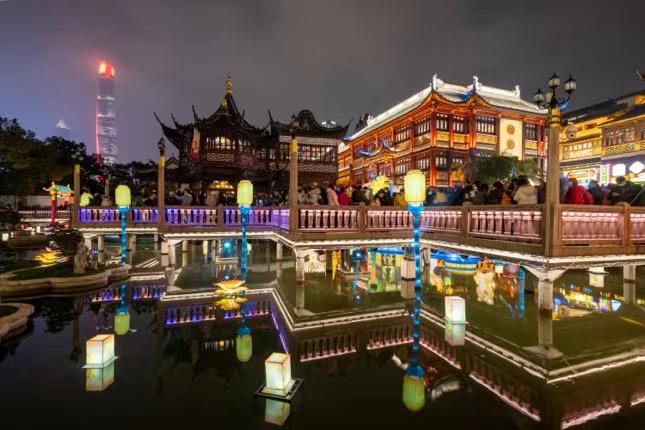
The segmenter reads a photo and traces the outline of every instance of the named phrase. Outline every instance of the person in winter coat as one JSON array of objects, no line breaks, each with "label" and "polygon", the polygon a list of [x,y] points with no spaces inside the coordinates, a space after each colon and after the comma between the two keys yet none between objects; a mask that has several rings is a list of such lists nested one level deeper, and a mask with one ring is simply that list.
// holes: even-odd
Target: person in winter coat
[{"label": "person in winter coat", "polygon": [[327,197],[327,201],[329,206],[339,206],[340,204],[339,205],[338,195],[333,187],[327,185],[325,190]]},{"label": "person in winter coat", "polygon": [[394,206],[401,207],[407,207],[407,202],[405,199],[405,192],[403,187],[401,187],[398,193],[395,194],[394,201]]},{"label": "person in winter coat", "polygon": [[601,205],[603,201],[605,193],[604,192],[601,188],[596,180],[590,180],[589,183],[587,191],[592,195],[593,199],[593,204],[596,205]]},{"label": "person in winter coat", "polygon": [[349,194],[348,195],[349,188],[341,188],[338,197],[338,201],[341,206],[347,206],[352,204],[351,200]]},{"label": "person in winter coat", "polygon": [[518,178],[518,187],[513,197],[514,201],[518,204],[537,204],[537,188],[532,186],[526,178]]},{"label": "person in winter coat", "polygon": [[570,178],[570,186],[566,193],[564,203],[567,204],[583,205],[588,204],[593,204],[593,199],[592,195],[588,193],[586,189],[578,184],[577,178]]}]

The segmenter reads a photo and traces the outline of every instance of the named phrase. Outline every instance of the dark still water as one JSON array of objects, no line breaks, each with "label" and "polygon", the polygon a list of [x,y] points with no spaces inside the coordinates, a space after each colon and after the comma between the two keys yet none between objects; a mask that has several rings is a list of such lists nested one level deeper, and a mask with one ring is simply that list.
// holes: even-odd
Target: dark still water
[{"label": "dark still water", "polygon": [[[404,368],[410,357],[410,304],[401,275],[403,256],[396,250],[350,250],[318,251],[309,255],[305,284],[296,283],[294,256],[285,248],[285,260],[276,264],[273,242],[255,242],[252,246],[245,318],[252,335],[252,356],[248,362],[239,361],[235,335],[243,323],[239,311],[227,311],[214,304],[212,283],[236,276],[235,264],[206,256],[197,242],[177,260],[176,274],[169,284],[153,270],[142,270],[138,278],[110,288],[72,296],[29,300],[37,310],[26,331],[0,343],[0,408],[4,421],[9,416],[23,428],[269,428],[439,428],[462,429],[645,429],[645,389],[643,285],[637,282],[635,303],[623,304],[622,271],[608,267],[602,288],[590,286],[586,270],[567,271],[554,289],[555,310],[546,317],[536,308],[537,282],[530,273],[518,273],[520,266],[502,262],[461,266],[427,261],[424,271],[423,311],[420,362],[425,372],[425,406],[418,412],[408,412],[402,401]],[[262,398],[253,394],[265,382],[265,360],[273,351],[291,354],[291,374],[305,381],[290,404]],[[130,315],[129,330],[115,337],[116,362],[104,370],[84,369],[87,340],[99,333],[123,332],[123,327],[115,327],[115,314]],[[443,296],[456,294],[466,299],[467,320],[466,337],[443,327]],[[141,246],[135,263],[145,265],[156,254]]]}]

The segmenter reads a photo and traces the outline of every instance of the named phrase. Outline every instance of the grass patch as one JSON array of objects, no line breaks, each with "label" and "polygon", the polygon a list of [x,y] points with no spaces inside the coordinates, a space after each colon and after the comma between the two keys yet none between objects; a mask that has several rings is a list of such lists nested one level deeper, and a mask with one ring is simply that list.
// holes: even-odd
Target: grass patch
[{"label": "grass patch", "polygon": [[18,308],[14,306],[4,305],[0,305],[0,318],[8,316],[14,313],[18,310]]},{"label": "grass patch", "polygon": [[87,271],[82,274],[74,274],[74,268],[72,264],[58,264],[58,265],[43,267],[36,267],[19,270],[12,276],[8,280],[26,280],[55,277],[81,277],[101,273],[108,269],[118,267],[118,265],[111,265],[100,268],[94,271]]}]

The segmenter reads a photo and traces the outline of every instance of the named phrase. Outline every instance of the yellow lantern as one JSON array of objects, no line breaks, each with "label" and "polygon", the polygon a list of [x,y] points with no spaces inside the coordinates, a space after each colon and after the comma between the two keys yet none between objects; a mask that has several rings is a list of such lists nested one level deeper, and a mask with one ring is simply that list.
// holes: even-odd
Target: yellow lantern
[{"label": "yellow lantern", "polygon": [[120,335],[125,335],[129,331],[130,325],[130,315],[129,311],[123,312],[118,311],[115,317],[115,321],[114,325],[115,329],[115,334]]},{"label": "yellow lantern", "polygon": [[85,192],[81,194],[80,199],[80,203],[79,203],[81,207],[89,206],[91,197],[91,194],[87,192]]},{"label": "yellow lantern", "polygon": [[419,170],[411,170],[404,176],[405,199],[409,204],[416,205],[421,205],[425,202],[426,196],[426,179],[424,174]]},{"label": "yellow lantern", "polygon": [[265,361],[265,371],[266,385],[263,391],[265,393],[281,396],[286,396],[294,382],[291,378],[291,374],[290,355],[283,353],[272,353]]},{"label": "yellow lantern", "polygon": [[238,205],[243,206],[251,206],[253,199],[253,184],[248,180],[242,180],[238,183],[237,192],[237,201]]},{"label": "yellow lantern", "polygon": [[249,335],[236,336],[236,355],[239,362],[247,362],[251,359],[252,353],[252,337],[249,333]]},{"label": "yellow lantern", "polygon": [[425,404],[425,383],[423,377],[419,377],[405,374],[404,378],[403,387],[403,403],[408,410],[412,412],[417,412],[423,408]]},{"label": "yellow lantern", "polygon": [[129,187],[126,185],[118,185],[115,190],[115,197],[117,206],[129,207],[131,204],[131,193]]}]

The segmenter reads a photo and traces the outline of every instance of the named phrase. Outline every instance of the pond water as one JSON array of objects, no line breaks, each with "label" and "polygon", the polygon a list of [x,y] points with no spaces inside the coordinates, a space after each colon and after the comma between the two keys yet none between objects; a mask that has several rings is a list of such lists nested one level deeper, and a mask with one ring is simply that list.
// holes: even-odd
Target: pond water
[{"label": "pond water", "polygon": [[[239,277],[238,242],[192,242],[183,253],[179,247],[174,271],[163,273],[156,245],[142,237],[131,257],[136,274],[129,282],[66,297],[48,297],[25,300],[37,309],[26,331],[0,342],[0,408],[19,418],[24,429],[42,426],[57,428],[163,428],[235,426],[239,428],[369,428],[534,429],[645,429],[645,322],[643,273],[639,270],[635,286],[623,281],[622,269],[607,267],[603,271],[567,270],[554,285],[554,310],[546,314],[537,310],[537,279],[521,264],[488,258],[452,254],[436,250],[424,255],[421,352],[420,362],[425,371],[426,401],[420,412],[410,412],[402,403],[403,369],[410,359],[410,316],[413,282],[402,278],[407,266],[404,247],[308,250],[304,259],[305,283],[296,282],[296,258],[285,245],[283,261],[276,261],[276,243],[252,240],[244,308],[252,339],[252,357],[242,362],[236,347],[236,333],[243,324],[240,310],[225,311],[214,304],[212,284]],[[264,360],[273,352],[290,352],[293,377],[305,380],[290,404],[254,396],[265,380]],[[84,369],[87,340],[98,334],[116,332],[115,353],[119,358],[104,369]],[[464,297],[468,324],[464,330],[443,324],[445,298],[448,294]],[[117,242],[108,240],[107,255],[118,255]],[[115,316],[129,314],[127,331]]]}]

